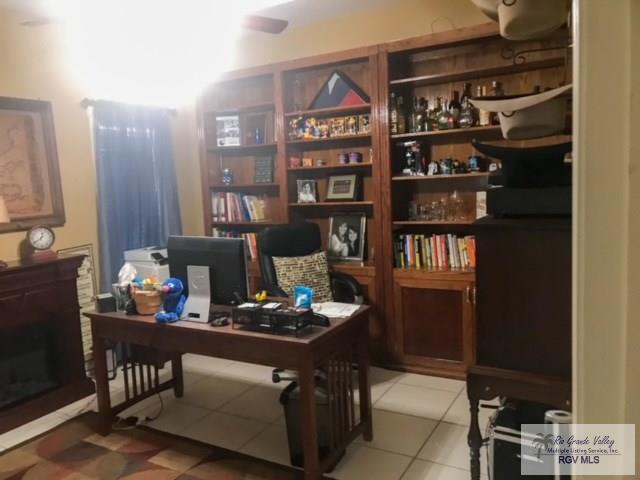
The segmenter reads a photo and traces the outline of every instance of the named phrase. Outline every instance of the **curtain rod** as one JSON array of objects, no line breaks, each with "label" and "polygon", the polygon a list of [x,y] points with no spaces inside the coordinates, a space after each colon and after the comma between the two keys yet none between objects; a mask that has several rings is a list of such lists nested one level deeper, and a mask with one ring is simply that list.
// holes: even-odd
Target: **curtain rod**
[{"label": "curtain rod", "polygon": [[[80,105],[85,109],[95,105],[99,100],[95,99],[87,98],[85,98],[81,100]],[[177,109],[168,108],[164,109],[171,115],[174,116],[178,113]],[[163,108],[161,107],[155,107],[158,108]]]}]

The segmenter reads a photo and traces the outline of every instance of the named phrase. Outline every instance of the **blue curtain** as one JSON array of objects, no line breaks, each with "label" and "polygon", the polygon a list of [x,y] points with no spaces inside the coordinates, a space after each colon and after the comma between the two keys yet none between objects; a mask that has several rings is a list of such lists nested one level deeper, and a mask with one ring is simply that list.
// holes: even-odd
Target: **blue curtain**
[{"label": "blue curtain", "polygon": [[111,291],[111,284],[117,280],[117,274],[124,261],[123,251],[153,245],[165,246],[169,235],[181,235],[181,223],[168,113],[166,109],[136,106],[98,100],[93,107],[94,135],[97,169],[101,273],[101,291]]}]

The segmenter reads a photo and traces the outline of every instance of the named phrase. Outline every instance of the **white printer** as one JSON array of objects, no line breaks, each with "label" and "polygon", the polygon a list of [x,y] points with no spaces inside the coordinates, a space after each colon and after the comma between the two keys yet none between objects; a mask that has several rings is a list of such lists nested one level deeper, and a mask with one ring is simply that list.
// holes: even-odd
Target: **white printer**
[{"label": "white printer", "polygon": [[136,269],[137,275],[143,278],[154,276],[161,282],[170,277],[167,253],[167,249],[155,246],[151,246],[138,249],[130,250],[124,252],[124,261],[133,265]]}]

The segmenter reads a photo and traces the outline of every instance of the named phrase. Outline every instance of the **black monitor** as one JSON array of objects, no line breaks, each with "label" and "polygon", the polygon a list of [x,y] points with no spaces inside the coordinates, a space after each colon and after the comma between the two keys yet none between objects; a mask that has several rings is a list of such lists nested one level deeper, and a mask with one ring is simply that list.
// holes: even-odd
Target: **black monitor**
[{"label": "black monitor", "polygon": [[245,244],[243,239],[237,238],[222,238],[179,236],[170,236],[167,245],[170,275],[181,280],[184,286],[184,295],[188,296],[187,266],[205,266],[209,267],[211,302],[217,304],[230,305],[236,303],[238,294],[244,302],[248,296],[248,283]]}]

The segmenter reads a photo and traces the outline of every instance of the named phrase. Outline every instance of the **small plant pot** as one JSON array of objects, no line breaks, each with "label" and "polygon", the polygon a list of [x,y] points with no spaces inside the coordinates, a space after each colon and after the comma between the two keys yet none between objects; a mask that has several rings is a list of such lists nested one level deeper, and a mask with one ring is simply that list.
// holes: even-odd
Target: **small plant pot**
[{"label": "small plant pot", "polygon": [[153,315],[160,311],[162,307],[162,294],[156,291],[134,290],[134,298],[138,314],[143,315]]}]

